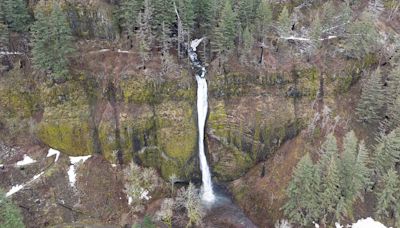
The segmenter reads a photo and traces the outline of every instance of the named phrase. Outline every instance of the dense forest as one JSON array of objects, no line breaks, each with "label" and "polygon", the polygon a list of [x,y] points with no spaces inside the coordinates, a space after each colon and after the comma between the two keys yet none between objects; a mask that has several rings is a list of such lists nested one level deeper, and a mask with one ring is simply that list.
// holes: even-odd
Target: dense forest
[{"label": "dense forest", "polygon": [[[350,224],[368,216],[388,226],[400,227],[400,1],[394,0],[81,0],[0,0],[0,190],[0,227],[90,227],[100,225],[115,227],[334,227],[335,223]],[[209,109],[205,125],[205,150],[218,197],[214,207],[203,203],[200,196],[202,175],[198,159],[198,110],[194,75],[198,76],[189,52],[195,52],[207,71]],[[192,41],[202,38],[196,51]]]}]

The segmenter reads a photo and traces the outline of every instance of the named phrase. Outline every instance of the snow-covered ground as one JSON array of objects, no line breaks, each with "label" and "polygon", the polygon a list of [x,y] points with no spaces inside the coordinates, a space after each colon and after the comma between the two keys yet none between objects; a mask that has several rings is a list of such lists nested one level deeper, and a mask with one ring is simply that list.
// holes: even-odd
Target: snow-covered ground
[{"label": "snow-covered ground", "polygon": [[56,156],[55,161],[56,163],[58,160],[60,155],[60,151],[50,148],[48,151],[48,153],[46,157],[50,157],[54,155]]},{"label": "snow-covered ground", "polygon": [[76,167],[74,166],[80,165],[77,163],[81,162],[84,163],[85,161],[91,157],[91,155],[87,155],[89,156],[85,156],[71,157],[70,155],[70,160],[71,164],[69,168],[67,174],[68,172],[69,182],[72,187],[75,187],[76,179]]},{"label": "snow-covered ground", "polygon": [[[335,227],[338,228],[387,228],[386,226],[381,223],[377,221],[376,221],[370,217],[367,218],[358,220],[356,223],[346,225],[342,225],[338,223],[335,223]],[[317,228],[321,227],[318,225],[320,224],[315,223],[314,222],[314,227]]]},{"label": "snow-covered ground", "polygon": [[17,162],[16,165],[17,166],[23,166],[31,164],[36,162],[36,160],[34,160],[27,155],[25,153],[23,160]]}]

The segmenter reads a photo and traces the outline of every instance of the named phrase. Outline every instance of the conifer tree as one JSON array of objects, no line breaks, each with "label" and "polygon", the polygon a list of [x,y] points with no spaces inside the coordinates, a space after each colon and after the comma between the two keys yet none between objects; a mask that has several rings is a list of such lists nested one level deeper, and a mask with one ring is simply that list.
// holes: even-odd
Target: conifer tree
[{"label": "conifer tree", "polygon": [[242,27],[239,29],[244,29],[251,26],[254,20],[255,13],[254,11],[256,2],[253,0],[243,0],[237,2],[237,12],[239,21]]},{"label": "conifer tree", "polygon": [[286,6],[285,5],[281,12],[278,18],[278,26],[277,24],[278,31],[281,37],[282,36],[289,36],[291,29],[291,22],[288,10]]},{"label": "conifer tree", "polygon": [[243,47],[240,52],[241,53],[240,60],[242,63],[247,64],[248,64],[251,58],[251,51],[254,43],[254,39],[248,27],[246,27],[243,33]]},{"label": "conifer tree", "polygon": [[320,159],[318,165],[321,175],[326,175],[327,171],[327,167],[329,167],[330,162],[331,158],[338,159],[338,153],[337,142],[335,137],[332,133],[328,135],[327,135],[326,139],[321,147],[320,154]]},{"label": "conifer tree", "polygon": [[5,228],[24,228],[25,226],[22,219],[21,213],[17,206],[16,206],[5,196],[4,192],[0,189],[0,227]]},{"label": "conifer tree", "polygon": [[192,0],[195,18],[195,27],[198,28],[198,33],[201,34],[209,34],[213,24],[213,16],[215,16],[213,13],[215,9],[216,8],[212,5],[217,2],[219,1],[205,0],[198,1],[200,0],[198,0],[194,0],[193,2]]},{"label": "conifer tree", "polygon": [[380,69],[379,68],[374,72],[373,72],[367,80],[363,87],[360,99],[356,109],[359,120],[363,122],[372,123],[377,122],[381,118],[380,114],[384,105],[384,92],[382,86]]},{"label": "conifer tree", "polygon": [[353,131],[351,131],[346,134],[343,145],[344,149],[340,163],[340,176],[341,184],[340,182],[341,194],[343,197],[343,209],[349,213],[352,212],[353,204],[358,198],[362,198],[362,191],[369,183],[370,171],[367,166],[368,159],[368,155],[367,151],[363,142],[359,144],[357,139]]},{"label": "conifer tree", "polygon": [[355,195],[357,191],[354,187],[353,183],[354,179],[354,176],[357,171],[355,169],[358,146],[357,139],[354,132],[350,131],[345,135],[343,147],[343,152],[340,164],[341,180],[341,187],[343,190],[343,194],[345,198],[352,202]]},{"label": "conifer tree", "polygon": [[31,21],[31,17],[28,12],[25,0],[4,0],[4,2],[0,4],[5,4],[1,7],[4,11],[4,14],[5,20],[8,25],[9,28],[13,31],[20,32],[24,32],[28,30],[30,21]]},{"label": "conifer tree", "polygon": [[390,169],[387,173],[383,178],[382,187],[378,193],[377,191],[377,197],[376,216],[381,219],[390,218],[394,217],[398,226],[400,223],[400,184],[399,177],[397,173],[394,169]]},{"label": "conifer tree", "polygon": [[299,161],[293,173],[292,178],[290,182],[286,191],[287,192],[288,200],[283,208],[284,212],[288,219],[292,222],[297,223],[303,226],[310,225],[314,221],[316,221],[321,218],[320,201],[318,193],[320,190],[320,177],[316,167],[312,162],[312,161],[308,153]]},{"label": "conifer tree", "polygon": [[389,125],[389,128],[392,129],[396,127],[400,126],[400,65],[393,68],[390,73],[387,80],[388,88],[386,96],[387,100],[387,104],[388,108],[387,113]]},{"label": "conifer tree", "polygon": [[193,31],[194,27],[194,20],[195,18],[193,2],[192,0],[179,0],[179,4],[178,6],[179,12],[182,22],[184,28],[191,32]]},{"label": "conifer tree", "polygon": [[323,190],[321,194],[321,206],[324,212],[324,218],[326,218],[329,214],[333,214],[334,216],[333,220],[339,220],[342,213],[344,207],[340,207],[341,210],[339,211],[337,206],[341,200],[340,178],[339,174],[338,165],[338,159],[334,154],[329,161],[327,168],[326,166],[326,171],[321,178],[322,178],[322,188]]},{"label": "conifer tree", "polygon": [[121,0],[120,3],[119,7],[116,11],[117,17],[122,28],[125,29],[130,36],[134,33],[135,29],[135,28],[139,26],[137,23],[138,19],[137,18],[143,7],[143,4],[144,0]]},{"label": "conifer tree", "polygon": [[272,23],[272,10],[270,6],[266,1],[267,0],[261,0],[261,1],[257,9],[256,14],[255,24],[256,28],[257,39],[259,42],[263,42],[265,36]]},{"label": "conifer tree", "polygon": [[72,54],[75,50],[73,47],[73,42],[72,32],[70,28],[65,14],[58,3],[53,3],[50,13],[44,11],[43,7],[38,8],[35,13],[36,20],[32,27],[31,36],[32,34],[32,43],[33,47],[32,51],[33,57],[33,61],[36,67],[43,70],[51,70],[53,74],[54,79],[63,79],[68,73],[68,56]]},{"label": "conifer tree", "polygon": [[232,8],[230,1],[231,0],[226,0],[225,3],[224,7],[221,13],[221,16],[218,27],[216,28],[214,36],[215,36],[214,41],[216,45],[215,45],[217,52],[226,54],[234,48],[234,39],[236,35],[236,15]]},{"label": "conifer tree", "polygon": [[379,36],[379,34],[376,29],[373,23],[374,20],[371,15],[367,13],[363,13],[363,15],[357,21],[348,24],[348,38],[346,39],[347,43],[346,43],[345,47],[349,56],[360,59],[366,55],[372,53],[378,46],[377,40]]},{"label": "conifer tree", "polygon": [[6,50],[8,45],[9,38],[9,34],[7,26],[5,23],[4,13],[3,6],[4,5],[0,4],[0,50]]},{"label": "conifer tree", "polygon": [[385,174],[388,170],[394,167],[394,165],[400,161],[400,129],[398,127],[387,135],[383,135],[378,138],[378,144],[375,149],[374,168],[377,173],[381,176]]},{"label": "conifer tree", "polygon": [[143,13],[139,13],[137,25],[138,23],[139,27],[139,28],[136,33],[137,41],[138,42],[139,54],[141,58],[143,66],[144,66],[146,62],[150,59],[150,55],[151,47],[154,41],[154,37],[152,33],[151,25],[150,24],[153,13],[153,9],[151,5],[149,0],[144,0],[144,11]]},{"label": "conifer tree", "polygon": [[152,23],[153,34],[158,38],[162,37],[163,29],[163,23],[166,28],[170,28],[171,27],[173,22],[175,22],[176,16],[174,10],[174,4],[173,0],[153,0],[149,2],[149,5],[151,5],[152,11],[152,17],[150,22]]},{"label": "conifer tree", "polygon": [[69,62],[68,59],[68,55],[72,54],[75,50],[73,46],[73,42],[72,31],[69,25],[66,15],[62,10],[60,4],[54,3],[52,11],[50,17],[52,24],[50,36],[53,40],[52,41],[54,45],[53,54],[53,64],[52,68],[54,72],[56,77],[65,77],[68,73],[68,66]]}]

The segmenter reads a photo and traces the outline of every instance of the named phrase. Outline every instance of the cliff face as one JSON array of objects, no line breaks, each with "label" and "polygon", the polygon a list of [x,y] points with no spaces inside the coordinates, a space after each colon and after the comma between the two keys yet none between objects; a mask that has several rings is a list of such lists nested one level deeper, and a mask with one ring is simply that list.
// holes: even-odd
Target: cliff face
[{"label": "cliff face", "polygon": [[[174,174],[182,181],[196,180],[200,177],[197,146],[196,87],[194,75],[186,63],[175,61],[171,69],[165,74],[161,74],[159,53],[154,49],[152,60],[143,68],[136,50],[130,48],[113,23],[112,14],[113,2],[91,1],[87,4],[80,1],[68,1],[68,9],[75,35],[81,38],[78,44],[79,54],[72,58],[72,70],[69,79],[61,84],[48,81],[42,73],[34,71],[25,59],[17,57],[10,60],[13,64],[13,69],[0,75],[0,140],[8,144],[20,145],[43,144],[70,156],[99,154],[112,163],[124,164],[133,160],[145,166],[155,167],[166,181]],[[207,154],[215,182],[223,183],[230,182],[229,187],[240,206],[260,225],[272,225],[280,216],[279,210],[284,200],[284,190],[290,177],[290,172],[307,147],[304,142],[310,139],[298,135],[310,126],[326,104],[335,112],[339,112],[343,107],[338,95],[345,93],[355,84],[362,73],[362,69],[367,68],[377,63],[375,56],[367,56],[361,61],[338,59],[323,68],[316,64],[294,58],[288,53],[279,53],[272,50],[264,52],[264,58],[268,60],[266,65],[242,66],[233,54],[222,72],[214,61],[208,68],[207,78],[209,85],[209,114],[206,127],[206,138]],[[325,128],[315,128],[312,134],[319,135]],[[26,63],[23,67],[19,68],[17,63]],[[266,178],[259,177],[266,170]],[[92,41],[82,41],[88,37]]]}]

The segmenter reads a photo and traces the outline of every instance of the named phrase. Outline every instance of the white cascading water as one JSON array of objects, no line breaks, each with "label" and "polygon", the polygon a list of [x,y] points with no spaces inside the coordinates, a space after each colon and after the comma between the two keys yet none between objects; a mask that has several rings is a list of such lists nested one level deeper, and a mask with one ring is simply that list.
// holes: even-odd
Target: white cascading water
[{"label": "white cascading water", "polygon": [[202,174],[202,182],[203,186],[202,191],[202,199],[208,202],[212,202],[215,200],[215,196],[213,190],[210,171],[205,154],[204,147],[204,131],[205,125],[208,109],[207,82],[205,78],[206,70],[201,64],[197,57],[196,49],[199,44],[203,39],[196,39],[191,42],[188,53],[194,69],[196,72],[196,79],[198,87],[197,90],[197,101],[198,121],[199,141],[198,139],[199,147],[199,152],[200,166]]}]

